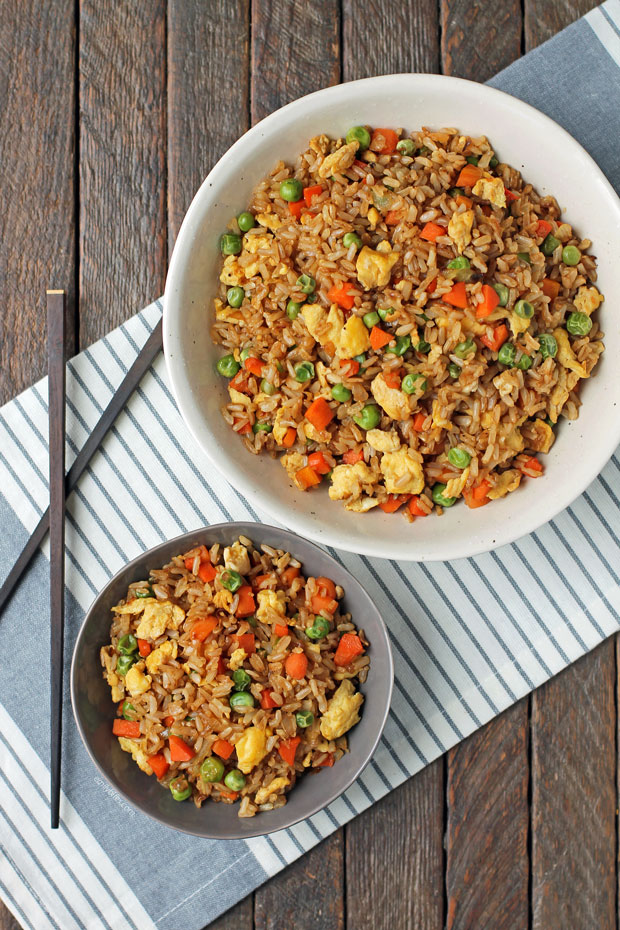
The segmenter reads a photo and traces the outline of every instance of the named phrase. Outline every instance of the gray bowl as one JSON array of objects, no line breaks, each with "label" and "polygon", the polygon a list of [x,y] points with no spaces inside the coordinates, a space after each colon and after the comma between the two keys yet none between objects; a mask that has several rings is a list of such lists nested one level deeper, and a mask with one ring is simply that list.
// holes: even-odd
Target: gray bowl
[{"label": "gray bowl", "polygon": [[[368,763],[378,743],[388,715],[393,683],[393,663],[388,634],[378,610],[360,583],[334,559],[315,545],[288,531],[265,525],[240,522],[210,526],[188,533],[154,547],[129,563],[114,576],[96,598],[86,616],[75,645],[71,670],[71,698],[78,729],[91,758],[105,779],[130,803],[159,822],[197,836],[224,839],[237,839],[270,833],[290,826],[314,814],[332,802],[353,783]],[[365,697],[361,720],[349,734],[350,752],[332,767],[300,779],[283,807],[248,818],[237,817],[238,805],[211,804],[207,802],[198,810],[193,803],[179,803],[151,777],[140,771],[129,755],[121,750],[112,732],[115,710],[109,687],[103,678],[99,658],[99,648],[109,642],[110,610],[125,594],[130,583],[147,577],[150,569],[163,566],[174,556],[196,545],[229,544],[240,535],[246,535],[256,544],[264,543],[290,552],[302,562],[304,574],[329,576],[345,590],[344,604],[358,627],[363,628],[369,640],[370,670],[362,689]]]}]

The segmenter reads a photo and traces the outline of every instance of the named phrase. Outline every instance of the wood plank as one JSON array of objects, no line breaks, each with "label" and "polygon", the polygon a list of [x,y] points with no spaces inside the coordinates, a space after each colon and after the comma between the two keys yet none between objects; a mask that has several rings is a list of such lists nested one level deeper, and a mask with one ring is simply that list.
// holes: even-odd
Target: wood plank
[{"label": "wood plank", "polygon": [[0,930],[22,930],[21,926],[15,919],[5,906],[0,901]]},{"label": "wood plank", "polygon": [[443,71],[447,74],[483,82],[521,56],[521,46],[522,14],[520,0],[504,0],[500,3],[489,0],[473,3],[468,0],[440,0],[441,16],[441,47]]},{"label": "wood plank", "polygon": [[552,3],[542,3],[537,0],[524,0],[524,36],[526,52],[547,40],[593,8],[599,5],[599,0],[556,0]]},{"label": "wood plank", "polygon": [[524,699],[467,739],[448,754],[446,860],[447,930],[520,930],[528,927],[529,904],[528,895],[529,874],[527,848],[528,830],[528,699]]},{"label": "wood plank", "polygon": [[616,930],[616,709],[615,704],[616,672],[615,643],[611,638],[533,694],[531,728],[532,752],[532,930],[559,930],[569,926],[585,930]]},{"label": "wood plank", "polygon": [[443,838],[444,820],[444,758],[440,758],[350,823],[346,829],[347,925],[352,930],[363,926],[370,916],[375,930],[411,927],[417,930],[444,930],[443,878],[444,874]]},{"label": "wood plank", "polygon": [[380,74],[414,72],[438,72],[440,68],[438,7],[434,0],[370,0],[361,7],[355,0],[343,0],[343,80],[347,81]]},{"label": "wood plank", "polygon": [[[0,18],[0,160],[0,210],[4,231],[0,245],[0,280],[2,284],[2,311],[0,315],[0,405],[46,373],[45,287],[66,289],[70,308],[74,300],[75,258],[75,210],[73,184],[74,137],[74,5],[67,0],[42,4],[36,0],[24,0],[18,4],[3,3]],[[71,342],[75,338],[71,320]]]},{"label": "wood plank", "polygon": [[80,348],[89,345],[163,292],[167,261],[166,232],[166,112],[165,105],[166,29],[165,0],[117,0],[113,13],[97,0],[80,0]]},{"label": "wood plank", "polygon": [[251,894],[245,899],[225,913],[218,919],[206,926],[203,930],[253,930],[253,899]]}]

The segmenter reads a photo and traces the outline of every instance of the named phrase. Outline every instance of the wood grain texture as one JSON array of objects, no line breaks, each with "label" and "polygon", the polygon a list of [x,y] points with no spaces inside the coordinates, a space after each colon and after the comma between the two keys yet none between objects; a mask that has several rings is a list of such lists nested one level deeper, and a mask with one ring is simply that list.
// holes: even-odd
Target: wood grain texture
[{"label": "wood grain texture", "polygon": [[444,872],[443,838],[444,820],[444,759],[440,758],[353,821],[346,827],[346,861],[347,927],[351,930],[362,927],[371,916],[373,930],[391,930],[410,927],[422,930],[444,930],[443,876]]},{"label": "wood grain texture", "polygon": [[552,3],[541,2],[541,0],[524,0],[524,40],[526,52],[545,41],[595,7],[599,5],[599,0],[556,0]]},{"label": "wood grain texture", "polygon": [[[0,134],[0,211],[3,233],[0,249],[0,282],[2,289],[2,309],[0,315],[0,405],[43,375],[46,369],[46,287],[66,289],[71,307],[74,295],[75,261],[73,168],[74,150],[74,94],[73,79],[75,46],[73,4],[70,0],[48,4],[27,0],[17,3],[0,2]],[[74,343],[73,320],[69,342]]]},{"label": "wood grain texture", "polygon": [[340,77],[339,46],[340,13],[338,0],[323,0],[319,3],[310,3],[303,0],[252,0],[252,55],[251,118],[253,123],[292,100],[307,93],[338,82]]},{"label": "wood grain texture", "polygon": [[165,0],[118,0],[112,8],[95,0],[81,0],[80,15],[80,348],[90,344],[163,292],[167,264],[166,221]]},{"label": "wood grain texture", "polygon": [[447,930],[527,930],[529,913],[528,884],[529,873],[527,847],[529,818],[528,801],[528,700],[524,699],[471,736],[448,754],[446,858]]},{"label": "wood grain texture", "polygon": [[249,126],[249,0],[238,0],[234,3],[224,0],[168,0],[168,231],[170,252],[186,210],[201,182],[216,161]]},{"label": "wood grain texture", "polygon": [[485,0],[473,3],[469,0],[440,0],[442,37],[441,42],[442,64],[444,73],[483,82],[521,56],[522,20],[520,0],[503,0],[499,4],[493,0]]},{"label": "wood grain texture", "polygon": [[536,691],[532,698],[532,930],[559,930],[570,926],[584,930],[616,930],[616,714],[615,699],[616,679],[615,642],[609,640]]},{"label": "wood grain texture", "polygon": [[361,7],[358,0],[343,0],[342,26],[343,46],[343,59],[342,74],[345,81],[383,74],[407,72],[438,72],[440,68],[438,11],[436,0],[369,0]]},{"label": "wood grain texture", "polygon": [[228,911],[215,921],[209,924],[204,930],[253,930],[254,925],[253,920],[253,900],[252,895],[250,895]]},{"label": "wood grain texture", "polygon": [[0,930],[22,930],[22,926],[16,920],[7,908],[0,901]]}]

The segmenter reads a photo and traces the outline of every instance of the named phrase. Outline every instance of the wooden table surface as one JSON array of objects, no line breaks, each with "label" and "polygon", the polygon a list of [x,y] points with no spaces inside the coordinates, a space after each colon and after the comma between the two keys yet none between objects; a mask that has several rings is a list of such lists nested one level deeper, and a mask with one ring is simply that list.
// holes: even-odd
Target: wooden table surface
[{"label": "wooden table surface", "polygon": [[[587,11],[595,0],[367,0],[366,4],[347,0],[76,0],[0,0],[0,213],[4,226],[0,249],[0,402],[6,401],[45,372],[45,287],[67,288],[73,306],[72,335],[75,350],[82,349],[162,293],[170,251],[191,196],[214,162],[249,125],[288,101],[331,83],[384,73],[406,71],[442,72],[483,81]],[[499,717],[258,890],[212,926],[218,930],[356,930],[371,922],[373,930],[618,930],[617,858],[617,641],[612,639]],[[18,924],[0,904],[0,930],[16,930]]]}]

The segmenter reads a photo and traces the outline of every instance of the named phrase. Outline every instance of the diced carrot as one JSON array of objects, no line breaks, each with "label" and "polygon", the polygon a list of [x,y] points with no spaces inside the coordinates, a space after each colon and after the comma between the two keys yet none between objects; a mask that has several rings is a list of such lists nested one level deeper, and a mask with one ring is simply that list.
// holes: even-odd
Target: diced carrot
[{"label": "diced carrot", "polygon": [[217,675],[224,675],[227,671],[227,664],[223,657],[218,657],[217,671]]},{"label": "diced carrot", "polygon": [[507,202],[509,203],[517,199],[518,199],[519,194],[516,194],[505,187],[505,194]]},{"label": "diced carrot", "polygon": [[483,301],[476,306],[476,316],[479,320],[490,315],[499,303],[499,296],[491,285],[483,284],[482,289]]},{"label": "diced carrot", "polygon": [[322,762],[317,763],[315,767],[332,767],[334,764],[334,757],[333,753],[328,753]]},{"label": "diced carrot", "polygon": [[409,511],[413,517],[423,517],[428,515],[424,510],[422,510],[419,504],[420,497],[416,495],[411,497],[408,506]]},{"label": "diced carrot", "polygon": [[191,638],[200,642],[204,642],[207,637],[214,631],[218,624],[217,618],[213,616],[210,616],[198,619],[192,624],[191,631]]},{"label": "diced carrot", "polygon": [[530,457],[522,463],[522,467],[520,468],[539,473],[531,477],[538,477],[542,475],[544,470],[543,466],[536,457]]},{"label": "diced carrot", "polygon": [[276,702],[272,699],[272,692],[264,688],[261,694],[260,702],[262,708],[266,710],[271,709],[277,706]]},{"label": "diced carrot", "polygon": [[340,367],[343,371],[344,377],[352,377],[358,374],[360,367],[360,363],[354,359],[345,359],[340,361]]},{"label": "diced carrot", "polygon": [[252,356],[250,356],[245,360],[244,365],[245,369],[249,371],[253,374],[260,377],[265,363],[259,359]]},{"label": "diced carrot", "polygon": [[427,293],[434,293],[437,287],[438,281],[437,277],[430,282],[426,289]]},{"label": "diced carrot", "polygon": [[544,238],[553,231],[553,226],[548,221],[540,219],[537,224],[536,231],[537,236]]},{"label": "diced carrot", "polygon": [[435,242],[438,237],[448,234],[446,228],[435,223],[429,221],[424,226],[420,234],[420,238],[424,239],[431,242]]},{"label": "diced carrot", "polygon": [[303,193],[303,197],[307,206],[309,207],[312,205],[312,201],[313,197],[318,196],[323,192],[323,188],[320,184],[304,188]]},{"label": "diced carrot", "polygon": [[189,557],[184,560],[184,562],[186,570],[191,572],[193,569],[194,557]]},{"label": "diced carrot", "polygon": [[244,368],[243,368],[230,380],[229,385],[240,392],[245,393],[247,392],[247,374]]},{"label": "diced carrot", "polygon": [[304,199],[300,199],[299,201],[293,202],[289,202],[288,205],[289,212],[297,219],[301,218],[302,211],[306,205]]},{"label": "diced carrot", "polygon": [[163,778],[169,769],[169,765],[163,753],[158,753],[146,759],[158,779]]},{"label": "diced carrot", "polygon": [[170,735],[169,734],[168,741],[170,752],[170,757],[172,761],[189,761],[195,756],[195,752],[192,746],[191,746],[178,736]]},{"label": "diced carrot", "polygon": [[255,652],[255,638],[254,633],[248,632],[250,633],[234,634],[233,638],[237,640],[240,648],[242,648],[248,656]]},{"label": "diced carrot", "polygon": [[354,286],[349,281],[339,284],[335,284],[327,291],[327,297],[330,302],[335,303],[342,308],[350,310],[353,307],[355,299],[353,295],[349,294],[349,289]]},{"label": "diced carrot", "polygon": [[466,164],[462,169],[457,179],[455,187],[473,187],[482,176],[482,171],[477,165]]},{"label": "diced carrot", "polygon": [[324,430],[331,421],[335,415],[334,411],[323,397],[318,396],[307,409],[305,413],[305,418],[319,431]]},{"label": "diced carrot", "polygon": [[467,197],[463,195],[458,195],[455,200],[455,203],[459,206],[463,205],[467,209],[471,209],[473,205],[472,199]]},{"label": "diced carrot", "polygon": [[149,642],[143,639],[138,639],[138,648],[140,656],[145,658],[149,655],[152,650],[152,648]]},{"label": "diced carrot", "polygon": [[278,752],[283,760],[290,766],[294,766],[296,750],[301,741],[301,737],[292,737],[285,740],[281,740],[278,746]]},{"label": "diced carrot", "polygon": [[422,431],[424,428],[424,424],[427,418],[427,413],[417,413],[413,420],[413,429],[417,431]]},{"label": "diced carrot", "polygon": [[283,439],[281,445],[289,449],[295,443],[297,436],[297,432],[294,427],[288,427]]},{"label": "diced carrot", "polygon": [[131,721],[118,718],[113,721],[113,734],[119,737],[123,737],[131,739],[136,739],[140,737],[140,721]]},{"label": "diced carrot", "polygon": [[385,215],[385,223],[388,225],[397,225],[400,221],[403,212],[401,208],[389,210]]},{"label": "diced carrot", "polygon": [[[250,423],[246,422],[241,428],[235,431],[239,435],[245,435],[252,432],[252,428]],[[237,419],[234,419],[234,426],[241,420]]]},{"label": "diced carrot", "polygon": [[210,562],[202,561],[198,572],[198,576],[203,583],[208,583],[214,580],[217,573],[215,567]]},{"label": "diced carrot", "polygon": [[384,373],[383,378],[388,387],[394,389],[400,389],[401,383],[401,379],[400,374],[396,371],[388,371]]},{"label": "diced carrot", "polygon": [[338,605],[337,600],[326,595],[317,594],[312,596],[311,601],[311,605],[313,612],[317,614],[323,612],[332,613],[336,610]]},{"label": "diced carrot", "polygon": [[341,667],[349,665],[354,658],[364,652],[364,647],[358,635],[349,633],[345,633],[341,638],[334,656],[334,664]]},{"label": "diced carrot", "polygon": [[263,582],[273,580],[273,574],[261,574],[256,576],[252,580],[252,587],[254,591],[258,590],[261,586]]},{"label": "diced carrot", "polygon": [[457,281],[448,293],[442,296],[443,301],[453,306],[464,310],[468,304],[466,288],[465,282],[461,281]]},{"label": "diced carrot", "polygon": [[288,655],[285,662],[285,671],[290,678],[299,679],[303,678],[307,672],[308,660],[304,652],[296,652]]},{"label": "diced carrot", "polygon": [[482,343],[492,351],[497,352],[506,340],[508,336],[508,330],[505,324],[500,324],[494,328],[492,337],[490,337],[486,334],[480,337]]},{"label": "diced carrot", "polygon": [[398,141],[398,136],[396,132],[390,129],[375,129],[371,137],[370,149],[375,152],[381,154],[392,154],[396,149]]},{"label": "diced carrot", "polygon": [[297,481],[301,486],[304,491],[321,483],[321,478],[310,466],[306,466],[296,472],[295,477]]},{"label": "diced carrot", "polygon": [[168,715],[164,717],[164,723],[166,727],[170,727],[175,723],[175,719],[177,719],[172,715]]},{"label": "diced carrot", "polygon": [[560,289],[560,282],[553,279],[548,278],[544,278],[542,282],[542,290],[544,295],[548,297],[552,300],[558,296]]},{"label": "diced carrot", "polygon": [[331,467],[325,458],[324,454],[320,451],[312,452],[308,457],[308,464],[317,474],[324,475],[328,473],[331,469]]},{"label": "diced carrot", "polygon": [[288,635],[289,631],[288,625],[284,624],[274,624],[273,628],[274,632],[277,637],[283,637]]},{"label": "diced carrot", "polygon": [[297,566],[288,566],[281,574],[281,578],[286,587],[290,587],[294,579],[299,576],[300,572],[300,568]]},{"label": "diced carrot", "polygon": [[[239,796],[239,792],[233,791],[221,791],[220,796],[228,800],[233,801],[237,800],[238,796]],[[289,202],[289,208],[291,205]]]},{"label": "diced carrot", "polygon": [[363,452],[360,448],[359,450],[348,450],[342,455],[343,463],[348,464],[355,464],[358,462],[362,461],[364,456]]},{"label": "diced carrot", "polygon": [[227,740],[223,739],[217,739],[213,744],[212,748],[213,752],[224,760],[228,759],[234,750],[234,745]]},{"label": "diced carrot", "polygon": [[409,493],[400,495],[389,494],[387,500],[379,504],[381,510],[386,513],[395,513],[410,497]]},{"label": "diced carrot", "polygon": [[249,585],[245,585],[238,589],[238,604],[236,612],[236,616],[240,618],[253,615],[256,608],[253,592]]},{"label": "diced carrot", "polygon": [[381,328],[375,325],[370,332],[370,343],[373,350],[377,351],[386,345],[392,340],[393,336]]},{"label": "diced carrot", "polygon": [[318,576],[316,579],[317,590],[321,593],[332,598],[336,598],[336,587],[334,582],[326,576]]},{"label": "diced carrot", "polygon": [[491,487],[490,482],[485,478],[481,483],[468,491],[464,492],[463,496],[467,505],[471,509],[476,509],[489,503],[489,499],[487,495]]}]

